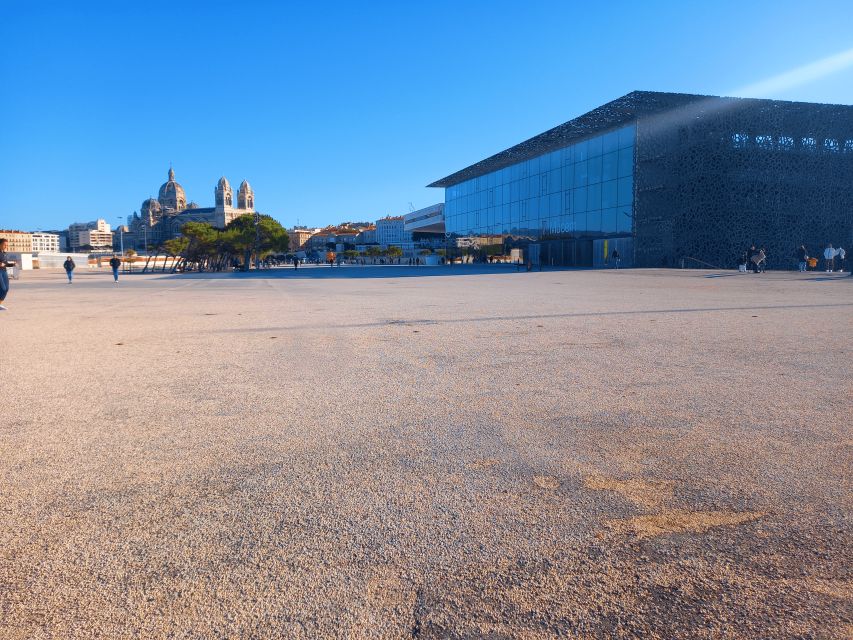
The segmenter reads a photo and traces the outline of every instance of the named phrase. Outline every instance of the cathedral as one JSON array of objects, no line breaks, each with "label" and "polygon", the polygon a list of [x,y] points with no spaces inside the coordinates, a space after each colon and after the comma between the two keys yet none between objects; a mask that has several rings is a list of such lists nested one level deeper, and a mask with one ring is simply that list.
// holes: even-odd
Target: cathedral
[{"label": "cathedral", "polygon": [[134,214],[129,224],[130,243],[135,246],[158,246],[163,242],[180,235],[182,226],[188,222],[205,222],[217,228],[224,228],[229,222],[242,215],[255,213],[254,204],[254,193],[248,182],[244,180],[239,187],[237,197],[237,206],[234,208],[232,187],[224,176],[219,179],[214,190],[214,207],[204,208],[191,201],[187,202],[185,191],[175,179],[174,169],[170,168],[168,174],[168,180],[160,187],[157,199],[149,198],[144,201],[139,212]]}]

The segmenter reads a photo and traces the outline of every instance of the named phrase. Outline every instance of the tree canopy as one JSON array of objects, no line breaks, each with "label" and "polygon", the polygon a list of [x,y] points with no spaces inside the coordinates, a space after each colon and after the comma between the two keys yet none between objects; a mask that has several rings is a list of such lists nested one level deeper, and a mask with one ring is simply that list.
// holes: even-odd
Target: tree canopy
[{"label": "tree canopy", "polygon": [[260,258],[273,253],[281,253],[287,251],[289,244],[288,234],[279,222],[266,215],[261,215],[256,229],[254,214],[245,214],[233,220],[223,229],[218,229],[205,222],[188,222],[182,228],[182,237],[164,242],[164,248],[172,255],[180,255],[189,263],[196,264],[199,269],[209,269],[220,270],[240,261],[244,269],[248,269],[254,255]]}]

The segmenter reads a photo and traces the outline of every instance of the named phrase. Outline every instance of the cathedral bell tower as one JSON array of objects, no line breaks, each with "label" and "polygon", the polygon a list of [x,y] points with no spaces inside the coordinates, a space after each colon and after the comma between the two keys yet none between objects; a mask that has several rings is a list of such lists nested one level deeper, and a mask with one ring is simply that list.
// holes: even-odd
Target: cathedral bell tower
[{"label": "cathedral bell tower", "polygon": [[223,227],[235,217],[233,209],[233,199],[232,190],[227,179],[223,176],[219,180],[215,188],[215,210],[218,226]]},{"label": "cathedral bell tower", "polygon": [[241,184],[238,191],[238,209],[248,212],[254,212],[254,194],[252,189],[247,180],[244,180]]}]

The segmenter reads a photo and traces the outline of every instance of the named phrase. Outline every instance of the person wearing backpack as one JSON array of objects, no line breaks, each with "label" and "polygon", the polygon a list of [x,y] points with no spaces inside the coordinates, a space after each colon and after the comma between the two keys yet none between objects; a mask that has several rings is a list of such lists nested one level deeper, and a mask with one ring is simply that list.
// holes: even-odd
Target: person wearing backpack
[{"label": "person wearing backpack", "polygon": [[68,280],[68,284],[73,284],[73,272],[76,266],[76,265],[71,256],[68,256],[63,264],[63,268],[65,269],[67,276]]},{"label": "person wearing backpack", "polygon": [[118,271],[121,265],[121,261],[115,253],[109,262],[110,267],[112,268],[112,272],[114,279],[114,283],[118,285],[118,279],[119,275]]}]

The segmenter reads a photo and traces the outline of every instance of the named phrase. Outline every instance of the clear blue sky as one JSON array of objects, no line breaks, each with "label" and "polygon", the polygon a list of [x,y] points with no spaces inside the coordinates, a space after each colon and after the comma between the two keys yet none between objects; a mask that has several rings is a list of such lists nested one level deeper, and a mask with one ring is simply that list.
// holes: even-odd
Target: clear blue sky
[{"label": "clear blue sky", "polygon": [[[635,89],[726,94],[852,48],[853,2],[719,1],[701,5],[683,2],[535,2],[306,3],[252,2],[45,2],[0,0],[0,150],[0,228],[49,229],[102,216],[112,223],[132,212],[165,181],[170,160],[190,200],[212,207],[215,181],[224,174],[235,188],[244,177],[255,187],[257,207],[286,224],[320,225],[346,220],[373,219],[442,201],[444,192],[424,185]],[[826,75],[773,90],[773,98],[853,104],[853,64]]]}]

